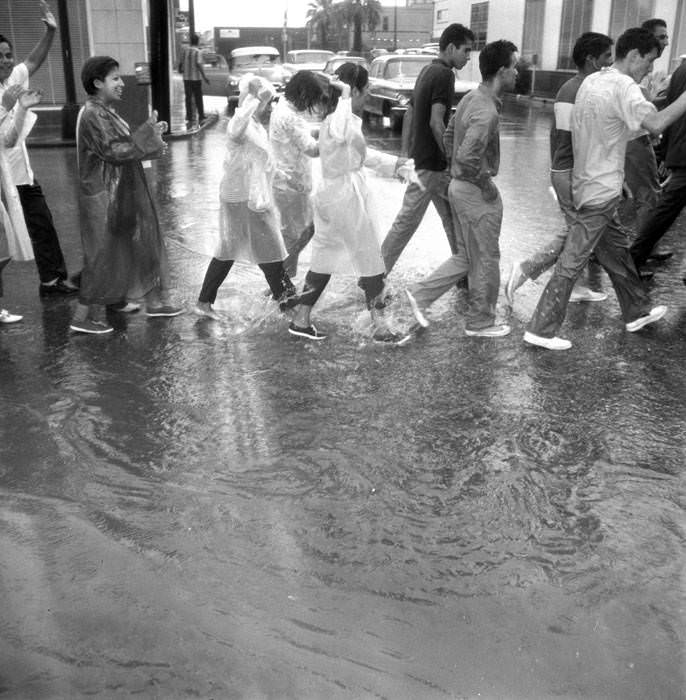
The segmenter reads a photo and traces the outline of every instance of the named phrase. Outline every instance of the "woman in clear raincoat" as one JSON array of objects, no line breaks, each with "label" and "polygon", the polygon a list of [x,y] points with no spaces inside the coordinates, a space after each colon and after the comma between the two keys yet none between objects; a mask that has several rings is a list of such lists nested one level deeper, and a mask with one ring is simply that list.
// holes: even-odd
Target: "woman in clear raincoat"
[{"label": "woman in clear raincoat", "polygon": [[197,314],[216,319],[220,318],[213,308],[219,288],[236,260],[256,263],[261,269],[266,279],[273,297],[283,311],[290,306],[295,292],[293,285],[283,266],[286,252],[280,228],[279,216],[273,193],[275,162],[267,131],[261,122],[268,117],[275,91],[271,83],[260,77],[248,75],[241,80],[238,106],[228,124],[225,156],[223,165],[224,173],[220,186],[220,208],[219,241],[215,254],[208,267],[195,309]]},{"label": "woman in clear raincoat", "polygon": [[[35,122],[35,115],[28,110],[40,101],[40,93],[32,90],[24,90],[18,84],[4,91],[0,108],[0,292],[3,297],[2,271],[12,259],[25,261],[33,259],[33,250],[26,226],[18,193],[13,181],[5,153],[6,148],[15,146],[26,138]],[[0,324],[14,323],[23,320],[21,315],[13,314],[3,308],[0,311]]]},{"label": "woman in clear raincoat", "polygon": [[103,318],[104,307],[124,304],[127,297],[145,297],[147,316],[174,316],[182,313],[183,309],[170,305],[168,289],[168,261],[155,205],[141,161],[159,157],[166,148],[162,136],[167,127],[166,123],[157,121],[156,112],[132,134],[126,122],[112,108],[121,98],[124,84],[119,74],[119,63],[111,57],[96,56],[88,59],[82,69],[82,83],[89,96],[79,116],[77,134],[81,235],[84,257],[78,307],[70,327],[73,332],[108,333],[113,329]]},{"label": "woman in clear raincoat", "polygon": [[283,97],[279,100],[270,117],[269,134],[276,161],[276,171],[274,181],[274,196],[280,214],[282,234],[288,255],[284,263],[287,274],[292,277],[296,275],[299,254],[312,237],[314,231],[310,199],[312,187],[312,158],[318,155],[318,146],[307,119],[323,106],[324,93],[320,82],[310,70],[297,71],[286,86]]},{"label": "woman in clear raincoat", "polygon": [[412,162],[367,147],[362,131],[362,120],[358,115],[363,108],[368,88],[368,71],[358,64],[345,63],[336,72],[337,79],[331,83],[330,113],[320,128],[319,149],[322,171],[322,179],[313,196],[315,234],[312,240],[311,263],[289,333],[315,341],[324,338],[310,322],[311,311],[334,273],[355,273],[365,293],[366,304],[372,316],[374,341],[396,343],[404,340],[389,330],[384,315],[385,302],[383,293],[385,269],[380,249],[380,236],[372,195],[364,171],[365,166],[383,176],[391,177],[404,173],[408,176],[414,172]]}]

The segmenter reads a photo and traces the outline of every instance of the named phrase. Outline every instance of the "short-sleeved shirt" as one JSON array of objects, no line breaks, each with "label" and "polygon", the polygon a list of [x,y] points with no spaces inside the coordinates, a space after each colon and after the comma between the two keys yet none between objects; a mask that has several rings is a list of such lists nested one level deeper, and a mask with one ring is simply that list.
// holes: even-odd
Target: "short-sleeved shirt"
[{"label": "short-sleeved shirt", "polygon": [[656,112],[656,107],[645,98],[638,84],[631,77],[609,67],[586,77],[578,91],[572,114],[571,124],[574,156],[572,184],[575,206],[601,206],[620,196],[624,177],[624,165],[627,142],[643,133],[641,125],[646,117]]},{"label": "short-sleeved shirt", "polygon": [[200,49],[196,47],[184,47],[182,57],[183,79],[190,81],[201,81],[201,75],[197,65],[202,64],[202,58]]},{"label": "short-sleeved shirt", "polygon": [[422,169],[434,171],[444,171],[447,166],[447,160],[436,141],[430,126],[431,113],[432,105],[437,103],[445,106],[444,122],[447,126],[450,116],[454,93],[455,78],[452,69],[440,59],[435,59],[421,71],[416,81],[413,93],[412,147],[410,155],[414,160],[416,170]]},{"label": "short-sleeved shirt", "polygon": [[561,86],[556,96],[554,104],[554,123],[550,133],[551,165],[551,171],[568,171],[572,169],[574,163],[571,128],[571,115],[576,96],[585,76],[575,75]]},{"label": "short-sleeved shirt", "polygon": [[[5,153],[11,172],[13,183],[16,185],[32,185],[34,181],[34,175],[30,165],[28,154],[25,143],[23,141],[16,146],[6,149]],[[26,64],[22,62],[16,65],[8,77],[4,82],[0,82],[0,101],[5,91],[10,87],[14,85],[19,85],[24,89],[28,89],[29,85],[29,72]]]}]

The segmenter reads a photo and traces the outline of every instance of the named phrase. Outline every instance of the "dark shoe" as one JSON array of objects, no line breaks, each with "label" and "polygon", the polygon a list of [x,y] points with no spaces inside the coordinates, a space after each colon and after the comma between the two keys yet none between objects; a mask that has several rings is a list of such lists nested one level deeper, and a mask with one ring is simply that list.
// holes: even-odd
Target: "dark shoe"
[{"label": "dark shoe", "polygon": [[669,259],[673,256],[673,251],[664,249],[662,250],[655,250],[650,253],[648,257],[648,261],[659,262],[663,262]]},{"label": "dark shoe", "polygon": [[75,287],[80,288],[81,284],[81,279],[82,275],[81,271],[79,271],[69,277],[69,282]]},{"label": "dark shoe", "polygon": [[57,282],[48,285],[40,283],[39,288],[39,297],[60,296],[67,296],[77,294],[79,290],[78,288],[67,285],[63,280],[58,280]]},{"label": "dark shoe", "polygon": [[638,271],[639,276],[642,281],[649,281],[653,279],[655,273],[653,271],[643,268]]},{"label": "dark shoe", "polygon": [[326,336],[318,332],[314,325],[311,325],[305,328],[297,326],[292,322],[289,326],[288,330],[290,334],[312,340],[322,340],[326,338]]},{"label": "dark shoe", "polygon": [[86,319],[82,321],[73,321],[70,326],[70,330],[75,333],[96,334],[105,334],[113,331],[113,327],[103,322],[89,319]]}]

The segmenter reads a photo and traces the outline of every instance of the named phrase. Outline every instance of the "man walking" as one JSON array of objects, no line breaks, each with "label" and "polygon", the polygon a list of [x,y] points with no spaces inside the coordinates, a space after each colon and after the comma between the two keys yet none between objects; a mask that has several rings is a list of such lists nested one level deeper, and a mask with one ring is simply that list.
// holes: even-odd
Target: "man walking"
[{"label": "man walking", "polygon": [[572,135],[574,151],[573,195],[576,214],[552,276],[541,296],[524,338],[527,343],[554,350],[571,348],[571,342],[556,335],[562,325],[573,285],[592,253],[608,273],[618,298],[627,331],[634,332],[664,316],[666,306],[652,308],[629,252],[627,237],[618,217],[618,206],[622,190],[626,144],[641,128],[657,135],[686,112],[686,94],[660,112],[643,96],[638,84],[651,69],[661,47],[651,31],[634,27],[621,35],[616,43],[614,64],[610,69],[588,76],[579,89],[572,113]]},{"label": "man walking", "polygon": [[[654,247],[674,222],[686,203],[686,119],[681,119],[670,125],[662,137],[666,145],[665,156],[665,165],[671,172],[671,177],[663,189],[656,205],[647,215],[642,222],[635,240],[631,248],[631,254],[638,269],[646,263]],[[682,63],[673,73],[667,92],[666,104],[671,105],[686,93],[686,63]]]},{"label": "man walking", "polygon": [[[572,110],[578,90],[586,76],[612,65],[612,38],[592,31],[581,35],[573,48],[572,58],[578,69],[577,74],[563,84],[556,96],[554,106],[554,121],[550,135],[551,157],[551,183],[567,225],[559,234],[526,260],[513,263],[505,289],[505,294],[509,304],[513,305],[515,290],[528,279],[535,279],[554,264],[562,250],[574,215],[572,196],[572,171],[574,160],[572,144],[571,121]],[[569,301],[604,301],[607,297],[606,293],[595,292],[577,280]]]},{"label": "man walking", "polygon": [[194,116],[194,104],[197,111],[198,123],[202,124],[205,120],[202,86],[201,78],[206,84],[210,84],[203,69],[202,54],[199,48],[199,37],[196,33],[190,36],[190,46],[183,49],[178,71],[183,74],[185,99],[186,121],[187,128],[192,128],[196,123]]},{"label": "man walking", "polygon": [[[650,216],[650,212],[656,206],[660,192],[657,162],[650,135],[644,134],[632,140],[627,143],[625,163],[625,183],[630,193],[635,213],[636,229],[640,229],[646,222],[646,218]],[[658,57],[662,55],[663,51],[669,44],[666,22],[662,19],[655,18],[644,21],[641,27],[653,33],[659,44]],[[654,250],[648,257],[655,262],[659,262],[669,259],[672,255],[672,251]],[[643,85],[641,87],[647,99],[653,101],[657,95]]]},{"label": "man walking", "polygon": [[452,253],[457,253],[455,237],[447,194],[450,177],[446,169],[447,163],[443,140],[443,135],[450,116],[455,92],[455,77],[452,69],[462,69],[469,60],[474,36],[470,29],[456,23],[448,26],[440,36],[438,57],[422,70],[416,81],[410,108],[405,116],[406,122],[403,126],[403,136],[409,135],[409,156],[414,159],[415,167],[419,182],[408,184],[401,208],[382,245],[382,252],[386,273],[390,272],[407,244],[418,228],[430,202],[434,205],[441,219]]},{"label": "man walking", "polygon": [[501,337],[510,334],[510,327],[505,324],[495,325],[495,312],[500,280],[499,266],[500,258],[499,240],[503,210],[502,201],[492,178],[498,173],[500,156],[499,127],[502,93],[514,88],[517,76],[517,47],[509,41],[501,40],[486,45],[479,55],[479,65],[483,82],[464,97],[457,107],[444,136],[445,150],[450,162],[449,198],[459,251],[454,254],[433,273],[406,292],[417,322],[425,327],[429,324],[423,311],[460,280],[468,277],[468,305],[465,328],[465,335],[479,337]]},{"label": "man walking", "polygon": [[[69,283],[66,266],[51,214],[41,188],[34,177],[24,139],[36,120],[32,113],[26,120],[26,127],[13,143],[7,143],[6,154],[13,183],[17,188],[40,279],[39,292],[40,297],[75,294],[78,290]],[[41,2],[41,20],[45,26],[45,33],[24,61],[15,65],[12,44],[6,37],[0,35],[0,100],[7,89],[19,86],[23,91],[29,88],[29,79],[42,65],[52,44],[57,27],[55,19],[46,2]]]}]

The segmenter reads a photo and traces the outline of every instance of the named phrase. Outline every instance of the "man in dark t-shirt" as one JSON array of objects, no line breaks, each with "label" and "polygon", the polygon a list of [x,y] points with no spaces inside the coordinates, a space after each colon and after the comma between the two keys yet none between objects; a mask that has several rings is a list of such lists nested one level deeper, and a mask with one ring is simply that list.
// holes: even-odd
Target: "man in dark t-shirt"
[{"label": "man in dark t-shirt", "polygon": [[[577,74],[563,84],[556,95],[554,106],[554,120],[550,135],[551,163],[551,183],[560,207],[568,225],[573,208],[571,179],[574,162],[571,128],[571,115],[577,93],[585,77],[612,64],[612,39],[606,35],[587,31],[576,40],[572,56],[578,70]],[[554,265],[563,249],[568,232],[568,226],[527,259],[514,262],[504,292],[511,307],[516,289],[529,279],[534,279]],[[608,297],[605,293],[592,291],[580,278],[573,289],[570,301],[603,301]]]},{"label": "man in dark t-shirt", "polygon": [[420,184],[410,183],[405,192],[402,207],[381,246],[386,272],[389,273],[421,222],[430,202],[434,204],[441,219],[453,254],[457,252],[456,241],[448,198],[448,187],[450,180],[443,144],[443,137],[451,112],[454,96],[454,70],[464,67],[469,60],[474,36],[470,30],[462,25],[455,23],[446,28],[440,37],[438,58],[422,70],[416,81],[410,108],[405,116],[403,131],[404,139],[409,135],[410,146],[407,153],[414,159],[415,167]]}]

